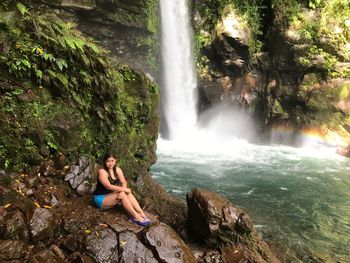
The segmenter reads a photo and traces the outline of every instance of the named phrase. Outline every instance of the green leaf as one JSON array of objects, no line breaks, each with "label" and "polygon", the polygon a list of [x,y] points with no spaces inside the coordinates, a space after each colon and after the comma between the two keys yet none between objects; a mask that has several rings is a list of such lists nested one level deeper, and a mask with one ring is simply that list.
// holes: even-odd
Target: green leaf
[{"label": "green leaf", "polygon": [[29,61],[25,59],[23,59],[22,58],[21,63],[27,67],[27,68],[31,68],[31,65]]},{"label": "green leaf", "polygon": [[17,3],[17,5],[16,5],[18,9],[22,15],[22,16],[27,13],[28,13],[28,10],[26,6],[21,3]]},{"label": "green leaf", "polygon": [[65,60],[60,58],[56,60],[56,63],[60,70],[62,71],[65,66],[67,69],[67,64]]},{"label": "green leaf", "polygon": [[96,45],[92,43],[88,43],[88,47],[90,47],[95,53],[99,54],[100,52]]},{"label": "green leaf", "polygon": [[40,79],[42,79],[42,74],[43,74],[41,70],[35,70],[35,72],[36,76]]}]

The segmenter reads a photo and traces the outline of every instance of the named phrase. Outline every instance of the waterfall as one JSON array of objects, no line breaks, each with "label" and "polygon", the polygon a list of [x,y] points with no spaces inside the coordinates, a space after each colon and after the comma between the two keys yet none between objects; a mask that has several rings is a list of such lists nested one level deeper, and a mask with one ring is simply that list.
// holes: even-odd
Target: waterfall
[{"label": "waterfall", "polygon": [[197,116],[196,108],[197,96],[196,91],[197,81],[193,55],[192,38],[192,33],[187,0],[160,0],[161,20],[161,41],[162,63],[162,106],[168,133],[168,139],[176,141],[186,138],[195,128]]}]

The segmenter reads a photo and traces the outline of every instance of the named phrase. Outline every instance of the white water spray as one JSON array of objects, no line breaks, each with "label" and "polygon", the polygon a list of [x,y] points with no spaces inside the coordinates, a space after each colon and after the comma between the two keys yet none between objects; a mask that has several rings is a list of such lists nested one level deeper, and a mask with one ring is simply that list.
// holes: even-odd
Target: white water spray
[{"label": "white water spray", "polygon": [[197,82],[192,43],[192,31],[188,4],[188,0],[160,0],[161,20],[161,41],[162,63],[162,101],[163,111],[165,118],[168,136],[165,140],[160,138],[158,142],[158,150],[163,151],[169,150],[202,153],[219,153],[241,155],[247,155],[253,146],[247,142],[256,137],[254,123],[250,116],[247,112],[232,107],[228,104],[219,105],[201,113],[200,119],[197,116]]},{"label": "white water spray", "polygon": [[197,82],[194,63],[192,43],[192,33],[189,15],[187,0],[161,0],[160,2],[162,31],[161,29],[162,38],[161,42],[163,70],[162,74],[164,86],[162,96],[164,112],[167,124],[169,139],[174,140],[180,140],[186,138],[195,128],[197,116],[196,109],[196,103],[197,99],[196,90]]}]

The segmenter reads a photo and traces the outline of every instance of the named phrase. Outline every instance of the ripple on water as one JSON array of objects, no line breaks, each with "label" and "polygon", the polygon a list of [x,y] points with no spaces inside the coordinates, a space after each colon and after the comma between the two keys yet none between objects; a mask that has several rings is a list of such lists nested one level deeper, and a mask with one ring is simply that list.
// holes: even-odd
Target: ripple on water
[{"label": "ripple on water", "polygon": [[254,146],[250,145],[243,149],[238,149],[234,154],[198,154],[177,152],[166,154],[162,152],[158,156],[158,162],[151,169],[153,176],[171,192],[183,198],[194,187],[202,187],[223,194],[236,205],[244,208],[252,217],[255,224],[262,227],[257,227],[267,241],[279,252],[282,262],[300,262],[349,263],[350,253],[350,190],[350,160],[332,156],[323,153],[317,158],[317,152],[304,153],[299,149],[284,147]]}]

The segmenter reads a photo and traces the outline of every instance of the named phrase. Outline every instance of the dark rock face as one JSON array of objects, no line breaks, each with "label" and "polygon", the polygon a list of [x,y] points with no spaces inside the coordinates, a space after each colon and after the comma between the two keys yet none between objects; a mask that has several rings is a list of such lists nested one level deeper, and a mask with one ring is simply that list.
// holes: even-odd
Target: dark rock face
[{"label": "dark rock face", "polygon": [[19,240],[0,240],[0,259],[5,260],[9,260],[18,259],[24,256],[25,252],[25,245],[23,241]]},{"label": "dark rock face", "polygon": [[212,192],[202,190],[195,188],[187,196],[189,222],[192,230],[204,240],[210,246],[215,246],[221,242],[234,242],[234,238],[236,237],[234,229],[240,213],[229,201],[218,195]]},{"label": "dark rock face", "polygon": [[118,262],[118,239],[116,234],[112,230],[108,229],[103,230],[98,232],[99,234],[97,237],[94,233],[89,235],[86,239],[86,247],[89,254],[99,263],[105,263],[109,262],[114,263]]},{"label": "dark rock face", "polygon": [[23,241],[28,241],[30,238],[29,232],[26,226],[26,224],[25,219],[23,215],[19,210],[16,210],[11,213],[4,213],[2,216],[0,212],[0,224],[4,227],[0,228],[0,236],[2,236],[4,240],[5,239],[19,239]]},{"label": "dark rock face", "polygon": [[36,208],[32,217],[30,221],[30,229],[33,239],[37,241],[53,237],[55,228],[56,226],[56,221],[51,212],[47,209],[37,207],[39,208]]},{"label": "dark rock face", "polygon": [[246,214],[242,212],[226,199],[215,193],[202,189],[195,188],[187,195],[188,211],[188,218],[190,226],[196,236],[203,241],[210,247],[220,247],[222,259],[226,262],[248,262],[265,263],[280,262],[271,252],[267,245],[259,236],[254,228],[250,218]]},{"label": "dark rock face", "polygon": [[41,1],[57,9],[56,10],[63,19],[73,21],[78,25],[79,30],[99,41],[102,46],[111,51],[111,55],[115,57],[117,61],[125,62],[132,67],[140,69],[147,72],[154,73],[151,63],[152,58],[157,57],[157,46],[156,42],[157,38],[158,18],[157,14],[158,10],[158,1],[152,0],[148,1],[142,0],[136,0],[126,3],[122,1],[100,0],[89,0],[81,1],[61,0],[59,1]]},{"label": "dark rock face", "polygon": [[152,225],[145,235],[146,240],[157,252],[158,256],[162,262],[172,263],[191,262],[196,262],[196,260],[192,253],[185,243],[181,239],[172,228],[162,223],[153,226]]},{"label": "dark rock face", "polygon": [[[349,115],[348,106],[349,96],[341,91],[349,89],[349,62],[350,54],[344,44],[349,42],[349,37],[342,28],[336,35],[330,30],[322,30],[321,19],[331,20],[332,12],[327,14],[320,6],[312,8],[303,2],[298,0],[300,7],[276,3],[266,2],[266,8],[262,12],[260,22],[256,22],[261,32],[256,35],[252,34],[254,23],[242,23],[248,14],[240,14],[242,5],[238,3],[230,6],[229,1],[216,1],[194,0],[192,13],[197,42],[205,40],[200,46],[200,54],[197,60],[199,76],[198,88],[199,92],[199,111],[202,112],[220,103],[230,104],[244,109],[253,117],[256,124],[257,134],[263,134],[254,140],[270,140],[276,127],[280,126],[284,127],[287,122],[295,135],[307,128],[313,128],[322,134],[335,132],[342,140],[341,144],[345,146],[349,142],[350,134],[346,128],[348,122],[344,121]],[[283,143],[300,146],[298,140],[292,137],[287,141],[273,139],[273,143]],[[291,22],[292,13],[297,11],[302,14],[299,21]],[[259,40],[262,48],[254,51],[254,42]],[[216,5],[221,12],[207,8],[209,4]],[[321,138],[330,143],[335,143],[335,139]],[[340,29],[344,22],[332,24]],[[337,38],[342,38],[343,44],[337,43]],[[214,17],[207,20],[208,12]],[[307,28],[310,24],[314,25],[313,29]],[[230,25],[233,17],[236,22]],[[348,5],[343,7],[348,11]],[[338,17],[343,22],[345,18]]]},{"label": "dark rock face", "polygon": [[79,195],[88,194],[92,194],[96,186],[97,178],[97,168],[98,168],[96,163],[89,160],[86,156],[81,156],[77,165],[71,165],[70,172],[65,175],[65,181],[69,181],[73,189],[75,189]]},{"label": "dark rock face", "polygon": [[139,263],[157,263],[158,261],[153,255],[152,251],[150,250],[142,244],[134,233],[130,231],[125,231],[127,232],[122,232],[119,236],[119,242],[121,250],[122,251],[120,257],[120,263],[138,262]]}]

